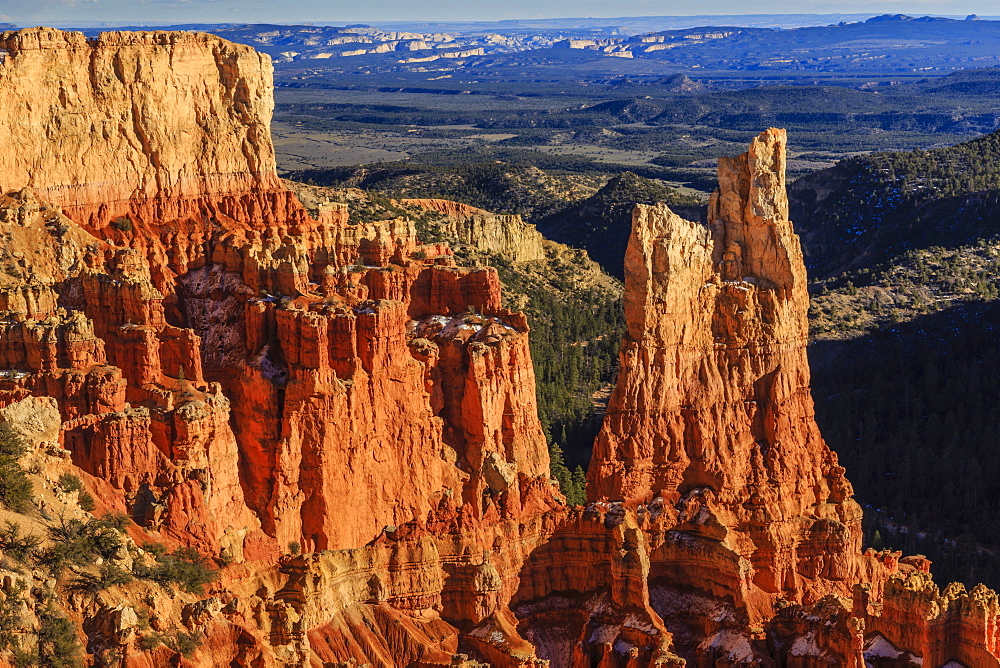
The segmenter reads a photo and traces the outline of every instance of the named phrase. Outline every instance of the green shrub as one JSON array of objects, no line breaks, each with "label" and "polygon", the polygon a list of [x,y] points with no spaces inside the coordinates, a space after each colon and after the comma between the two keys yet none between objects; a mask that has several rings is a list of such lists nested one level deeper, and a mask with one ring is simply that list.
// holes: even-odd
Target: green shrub
[{"label": "green shrub", "polygon": [[78,502],[81,508],[82,509],[87,512],[92,512],[96,507],[96,503],[92,495],[88,491],[84,490],[78,493]]},{"label": "green shrub", "polygon": [[20,610],[23,595],[27,588],[26,582],[18,582],[5,592],[5,596],[0,601],[0,650],[5,650],[16,647],[19,634],[17,630],[21,623]]},{"label": "green shrub", "polygon": [[122,654],[120,648],[106,648],[98,652],[95,657],[93,665],[96,668],[119,668],[122,664]]},{"label": "green shrub", "polygon": [[10,510],[23,513],[29,508],[33,492],[32,485],[19,461],[20,457],[27,451],[27,447],[20,435],[7,422],[0,422],[0,501]]},{"label": "green shrub", "polygon": [[108,559],[115,555],[123,545],[120,534],[129,521],[125,515],[109,514],[102,517],[83,521],[77,519],[61,520],[59,524],[49,528],[49,534],[54,544],[40,555],[40,561],[57,573],[66,565],[71,564],[87,566],[95,563],[97,557]]},{"label": "green shrub", "polygon": [[197,634],[190,634],[182,632],[178,632],[174,634],[166,634],[154,633],[143,636],[138,640],[138,646],[144,651],[150,651],[162,645],[164,645],[175,652],[188,656],[196,650],[200,643],[201,637]]},{"label": "green shrub", "polygon": [[68,585],[69,589],[76,592],[94,594],[110,587],[127,584],[133,580],[134,576],[128,571],[109,563],[101,564],[98,575],[87,573],[81,574],[72,582]]},{"label": "green shrub", "polygon": [[132,571],[138,577],[154,581],[164,586],[177,585],[189,593],[201,593],[204,586],[217,579],[217,572],[210,568],[208,559],[193,548],[180,548],[168,554],[162,545],[148,544],[143,548],[154,554],[155,564],[151,566],[137,564]]},{"label": "green shrub", "polygon": [[33,534],[22,534],[20,526],[13,522],[8,521],[0,530],[0,549],[22,562],[26,562],[30,556],[34,554],[41,542],[40,538]]},{"label": "green shrub", "polygon": [[196,650],[199,644],[199,640],[197,636],[193,634],[189,634],[182,632],[178,632],[172,639],[168,640],[166,644],[172,649],[187,657]]},{"label": "green shrub", "polygon": [[120,217],[111,222],[113,226],[120,231],[124,232],[128,232],[132,231],[133,227],[132,221],[126,217]]},{"label": "green shrub", "polygon": [[61,474],[58,480],[58,483],[65,492],[70,493],[80,491],[84,489],[83,483],[77,475],[66,471],[65,473]]},{"label": "green shrub", "polygon": [[33,652],[19,649],[15,649],[12,651],[13,655],[13,665],[17,668],[27,668],[38,665],[38,656]]},{"label": "green shrub", "polygon": [[86,488],[81,479],[77,475],[67,472],[59,476],[58,482],[61,488],[68,493],[77,492],[78,501],[80,506],[84,511],[91,512],[95,509],[96,505],[94,498]]},{"label": "green shrub", "polygon": [[48,668],[76,668],[83,665],[80,656],[80,645],[73,625],[53,608],[49,607],[39,615],[40,625],[38,633],[38,665]]}]

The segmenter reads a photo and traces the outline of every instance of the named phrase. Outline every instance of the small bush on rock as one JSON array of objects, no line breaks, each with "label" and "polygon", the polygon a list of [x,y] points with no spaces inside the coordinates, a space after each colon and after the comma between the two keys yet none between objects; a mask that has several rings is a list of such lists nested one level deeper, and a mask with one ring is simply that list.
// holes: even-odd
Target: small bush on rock
[{"label": "small bush on rock", "polygon": [[21,625],[21,606],[27,586],[25,582],[17,582],[7,589],[0,601],[0,650],[6,650],[12,648],[16,648],[18,639],[20,634],[18,630]]},{"label": "small bush on rock", "polygon": [[38,659],[37,664],[49,668],[77,668],[83,665],[80,656],[80,645],[74,628],[71,622],[61,615],[54,608],[49,607],[39,615],[40,625],[38,633]]},{"label": "small bush on rock", "polygon": [[25,562],[34,554],[41,542],[40,538],[33,534],[22,534],[20,526],[13,522],[8,521],[0,530],[0,548],[3,552],[12,556],[19,561]]},{"label": "small bush on rock", "polygon": [[98,556],[106,560],[114,556],[123,545],[120,534],[129,521],[125,515],[108,514],[102,517],[83,521],[77,519],[61,520],[59,524],[49,527],[49,533],[54,545],[40,554],[40,561],[57,573],[65,566],[71,564],[84,566],[94,564]]},{"label": "small bush on rock", "polygon": [[58,482],[61,488],[68,493],[77,492],[78,503],[84,511],[91,512],[95,509],[96,505],[93,497],[89,492],[80,478],[76,475],[72,473],[66,472],[59,477]]},{"label": "small bush on rock", "polygon": [[87,573],[81,574],[67,586],[70,590],[82,593],[95,594],[110,587],[127,584],[134,579],[132,573],[113,564],[107,563],[101,565],[98,575]]},{"label": "small bush on rock", "polygon": [[208,559],[193,548],[180,548],[168,554],[162,545],[150,544],[143,548],[152,553],[157,561],[151,566],[137,564],[132,571],[137,577],[154,581],[164,586],[177,585],[189,593],[201,593],[204,586],[217,579],[217,572],[210,568]]},{"label": "small bush on rock", "polygon": [[29,508],[33,490],[32,485],[19,461],[20,457],[27,451],[27,446],[18,432],[6,422],[0,422],[0,502],[12,511],[23,513]]}]

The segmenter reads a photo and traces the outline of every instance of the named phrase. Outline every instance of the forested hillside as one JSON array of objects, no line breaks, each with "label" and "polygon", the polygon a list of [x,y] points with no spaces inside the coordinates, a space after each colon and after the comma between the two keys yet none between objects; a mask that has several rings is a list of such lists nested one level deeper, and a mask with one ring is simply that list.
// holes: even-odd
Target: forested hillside
[{"label": "forested hillside", "polygon": [[810,351],[817,416],[824,437],[839,456],[866,511],[866,537],[870,545],[926,554],[936,562],[934,573],[941,583],[956,580],[971,585],[981,581],[995,587],[1000,581],[1000,562],[995,556],[1000,547],[1000,497],[995,492],[995,481],[1000,469],[1000,414],[995,408],[1000,392],[1000,301],[972,303],[921,316],[903,324],[878,330],[868,337],[844,341],[815,341]]},{"label": "forested hillside", "polygon": [[909,250],[938,246],[952,248],[1000,233],[1000,132],[950,147],[925,151],[876,153],[847,159],[830,168],[799,179],[789,187],[791,214],[804,241],[807,264],[814,276],[825,276],[886,261]]},{"label": "forested hillside", "polygon": [[811,351],[817,418],[827,442],[838,452],[866,511],[866,535],[871,545],[923,552],[939,563],[934,572],[938,579],[1000,585],[1000,567],[993,554],[1000,548],[999,499],[993,492],[994,480],[1000,473],[1000,426],[993,406],[1000,395],[1000,300],[1000,134],[994,133],[957,146],[927,151],[880,153],[855,157],[795,182],[790,189],[792,217],[802,238],[814,283],[810,318],[814,341]]},{"label": "forested hillside", "polygon": [[563,164],[564,169],[543,169],[519,160],[514,162],[497,161],[462,164],[395,163],[361,167],[294,171],[288,174],[289,179],[329,187],[357,187],[391,197],[449,199],[499,213],[519,214],[551,240],[584,250],[607,271],[618,278],[623,278],[623,258],[631,226],[631,213],[636,203],[667,202],[681,215],[694,219],[702,218],[703,200],[697,196],[684,194],[657,181],[629,171],[614,174],[571,171]]},{"label": "forested hillside", "polygon": [[497,160],[469,163],[461,161],[461,156],[438,155],[426,162],[403,162],[353,167],[291,171],[286,176],[294,181],[336,188],[354,187],[396,198],[438,198],[456,201],[497,213],[520,214],[531,223],[592,194],[607,179],[607,175],[581,174],[566,170],[547,170],[528,160],[509,161]]}]

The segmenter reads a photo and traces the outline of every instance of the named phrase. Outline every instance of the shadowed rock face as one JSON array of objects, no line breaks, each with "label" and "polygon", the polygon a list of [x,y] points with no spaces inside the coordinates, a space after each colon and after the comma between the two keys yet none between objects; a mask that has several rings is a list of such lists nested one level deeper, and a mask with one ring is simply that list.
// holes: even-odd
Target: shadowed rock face
[{"label": "shadowed rock face", "polygon": [[[269,133],[270,67],[267,57],[208,35],[165,33],[106,34],[94,40],[46,28],[0,35],[0,138],[15,149],[0,155],[0,225],[5,241],[0,287],[0,406],[15,421],[46,400],[47,422],[61,418],[60,441],[103,506],[129,513],[136,537],[191,547],[232,562],[204,601],[185,593],[149,599],[140,584],[120,588],[121,605],[150,606],[155,628],[184,628],[204,639],[185,665],[278,666],[368,664],[375,666],[532,666],[827,665],[864,666],[864,652],[909,651],[933,664],[995,665],[998,600],[988,589],[938,591],[929,580],[926,560],[860,551],[860,508],[813,420],[805,353],[807,300],[801,254],[788,217],[784,189],[784,132],[769,129],[740,158],[722,160],[708,227],[681,219],[662,206],[636,208],[626,262],[628,336],[622,351],[622,372],[591,464],[588,507],[567,508],[548,477],[548,454],[537,416],[525,317],[501,308],[501,286],[494,270],[455,267],[446,244],[420,244],[408,219],[350,226],[344,207],[331,207],[314,221],[276,179]],[[439,201],[423,203],[450,218],[456,235],[537,260],[540,237],[518,220]],[[132,668],[182,660],[167,647],[145,652],[122,627],[125,611],[95,602],[77,620],[91,647],[114,647]]]}]

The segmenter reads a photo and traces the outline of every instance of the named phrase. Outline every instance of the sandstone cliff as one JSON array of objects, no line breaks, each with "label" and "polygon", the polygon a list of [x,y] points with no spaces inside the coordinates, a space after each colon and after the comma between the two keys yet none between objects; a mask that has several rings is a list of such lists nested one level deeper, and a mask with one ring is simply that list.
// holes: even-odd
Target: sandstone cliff
[{"label": "sandstone cliff", "polygon": [[545,259],[545,240],[533,226],[524,222],[519,215],[499,215],[459,203],[436,199],[402,199],[402,204],[425,209],[441,214],[446,222],[438,232],[453,242],[471,244],[481,251],[502,256],[513,262],[541,261]]},{"label": "sandstone cliff", "polygon": [[[198,623],[205,638],[198,664],[229,663],[236,647],[234,633],[259,647],[245,659],[293,664],[368,657],[369,645],[336,644],[326,650],[306,632],[332,627],[340,610],[351,612],[349,622],[362,624],[366,614],[353,606],[392,604],[429,621],[445,617],[470,631],[481,623],[502,623],[513,648],[494,650],[496,656],[534,653],[516,632],[506,604],[515,585],[519,556],[502,558],[503,577],[490,565],[493,546],[523,543],[526,554],[544,534],[543,516],[559,505],[536,408],[524,316],[501,308],[500,283],[494,270],[455,268],[446,244],[420,245],[411,220],[391,220],[352,226],[334,210],[312,220],[276,177],[267,125],[271,108],[270,61],[256,52],[201,34],[106,34],[88,41],[82,35],[40,28],[0,36],[5,53],[0,88],[12,102],[2,125],[11,147],[5,158],[1,223],[7,239],[1,289],[6,314],[0,327],[0,405],[20,402],[32,394],[55,398],[63,420],[59,439],[105,508],[124,509],[143,536],[193,548],[234,565],[225,596],[238,592],[260,615],[250,630],[235,621]],[[331,560],[364,582],[361,590],[345,589],[334,607],[282,593],[294,587],[295,560],[277,570],[282,554],[365,549],[381,556],[354,573],[348,565],[368,558],[361,554]],[[435,539],[418,572],[390,585],[396,563],[414,551],[409,542]],[[450,664],[458,649],[456,627],[439,621],[430,625],[449,638],[432,663]],[[140,658],[136,636],[120,648]],[[420,635],[412,641],[418,658],[426,653]],[[269,586],[287,572],[288,585]]]},{"label": "sandstone cliff", "polygon": [[0,110],[0,142],[20,147],[0,158],[3,190],[33,187],[41,199],[62,206],[75,220],[95,231],[126,217],[135,225],[164,226],[172,220],[196,215],[218,225],[220,215],[247,221],[278,221],[295,214],[277,177],[269,130],[272,108],[270,59],[248,47],[237,45],[205,33],[105,33],[91,40],[81,34],[48,29],[35,29],[0,34],[0,89],[6,102]]}]

